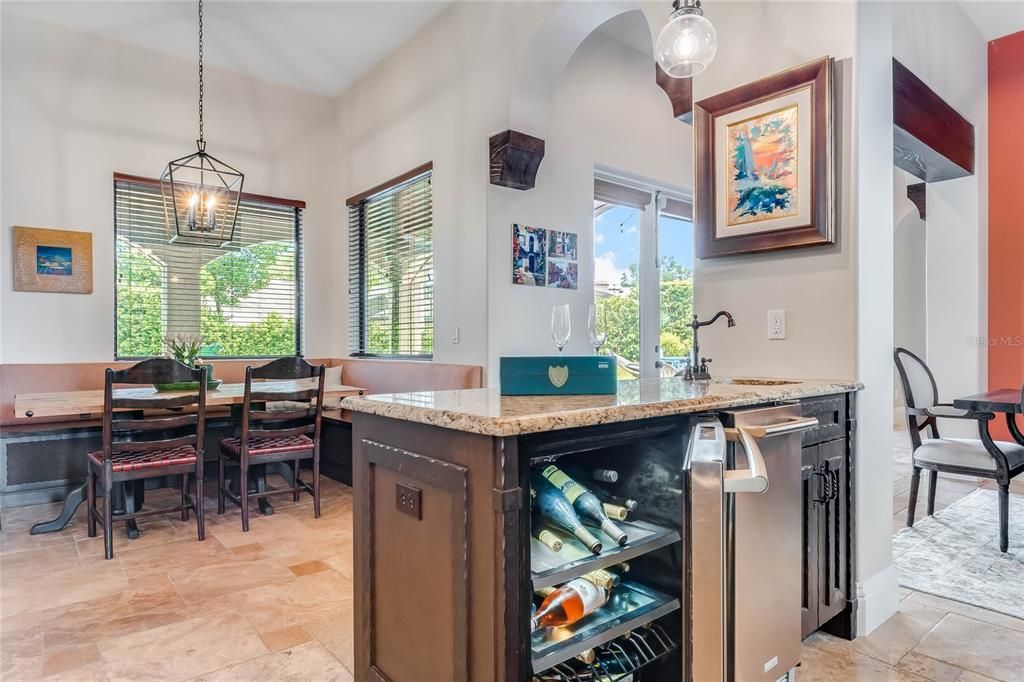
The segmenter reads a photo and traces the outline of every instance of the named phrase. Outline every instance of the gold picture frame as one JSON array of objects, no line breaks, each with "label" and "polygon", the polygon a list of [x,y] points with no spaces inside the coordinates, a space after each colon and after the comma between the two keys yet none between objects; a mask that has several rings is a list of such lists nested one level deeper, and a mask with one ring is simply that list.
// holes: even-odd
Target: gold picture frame
[{"label": "gold picture frame", "polygon": [[14,290],[19,291],[60,293],[91,294],[93,290],[92,234],[88,232],[13,226]]}]

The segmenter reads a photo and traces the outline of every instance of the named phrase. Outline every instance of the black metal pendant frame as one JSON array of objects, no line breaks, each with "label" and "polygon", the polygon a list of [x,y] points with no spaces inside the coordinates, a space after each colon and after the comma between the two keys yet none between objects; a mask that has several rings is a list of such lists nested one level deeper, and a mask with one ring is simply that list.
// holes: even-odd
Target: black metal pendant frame
[{"label": "black metal pendant frame", "polygon": [[[189,244],[204,246],[223,247],[233,241],[237,220],[237,216],[244,180],[244,174],[205,152],[205,142],[198,141],[199,150],[195,153],[169,162],[161,178],[161,190],[166,220],[169,232],[173,226],[174,234],[169,234],[171,243]],[[209,210],[202,199],[214,197],[213,220],[207,221]],[[194,208],[189,202],[193,195],[202,198]]]}]

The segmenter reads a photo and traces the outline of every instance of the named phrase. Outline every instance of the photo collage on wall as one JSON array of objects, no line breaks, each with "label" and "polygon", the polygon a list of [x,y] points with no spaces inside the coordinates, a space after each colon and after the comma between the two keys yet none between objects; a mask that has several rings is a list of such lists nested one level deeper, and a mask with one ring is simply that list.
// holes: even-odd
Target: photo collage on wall
[{"label": "photo collage on wall", "polygon": [[512,256],[513,283],[521,285],[560,288],[574,290],[578,289],[578,255],[577,234],[517,224],[513,224]]}]

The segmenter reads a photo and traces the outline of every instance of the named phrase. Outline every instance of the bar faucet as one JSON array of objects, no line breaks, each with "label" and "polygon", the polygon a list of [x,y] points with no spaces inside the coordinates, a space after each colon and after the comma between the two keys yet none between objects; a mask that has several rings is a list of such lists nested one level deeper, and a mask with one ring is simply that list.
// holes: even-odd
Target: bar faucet
[{"label": "bar faucet", "polygon": [[708,365],[713,359],[700,357],[700,349],[698,335],[699,327],[708,326],[716,322],[719,318],[724,316],[727,320],[727,327],[735,327],[735,321],[730,313],[723,310],[715,314],[711,319],[701,322],[695,313],[689,325],[692,330],[692,346],[690,362],[684,373],[684,380],[711,380]]}]

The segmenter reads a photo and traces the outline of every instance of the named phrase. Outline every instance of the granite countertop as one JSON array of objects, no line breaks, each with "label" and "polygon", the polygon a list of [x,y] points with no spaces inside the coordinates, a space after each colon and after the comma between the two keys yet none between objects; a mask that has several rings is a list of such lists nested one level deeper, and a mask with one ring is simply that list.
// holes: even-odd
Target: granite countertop
[{"label": "granite countertop", "polygon": [[753,378],[739,380],[719,379],[709,383],[688,382],[680,378],[619,381],[617,395],[577,396],[501,396],[497,388],[416,392],[346,397],[342,403],[343,409],[490,436],[510,436],[720,409],[848,392],[864,388],[853,381]]}]

